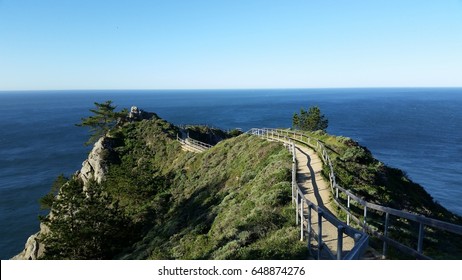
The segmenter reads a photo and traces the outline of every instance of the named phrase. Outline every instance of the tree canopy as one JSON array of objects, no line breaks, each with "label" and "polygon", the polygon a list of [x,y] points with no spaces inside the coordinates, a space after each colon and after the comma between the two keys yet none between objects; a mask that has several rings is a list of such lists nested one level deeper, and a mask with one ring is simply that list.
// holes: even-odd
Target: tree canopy
[{"label": "tree canopy", "polygon": [[104,136],[107,132],[116,126],[119,120],[123,119],[127,114],[127,110],[123,110],[120,112],[115,112],[116,106],[113,106],[111,99],[102,103],[94,102],[96,109],[89,109],[94,115],[86,118],[82,118],[82,122],[76,126],[85,126],[90,127],[90,131],[91,135],[90,139],[85,144],[90,145],[97,141],[100,137]]},{"label": "tree canopy", "polygon": [[294,129],[304,130],[307,131],[326,130],[328,126],[328,120],[321,112],[320,108],[317,106],[312,106],[307,111],[301,107],[300,114],[294,113],[292,121],[292,125]]},{"label": "tree canopy", "polygon": [[44,241],[46,245],[44,259],[106,259],[111,258],[124,247],[130,236],[131,223],[122,212],[119,207],[117,201],[114,201],[110,195],[103,191],[102,186],[93,181],[91,181],[87,191],[83,191],[83,185],[81,181],[75,179],[71,179],[60,188],[59,195],[54,198],[50,215],[40,220],[51,230],[44,236]]}]

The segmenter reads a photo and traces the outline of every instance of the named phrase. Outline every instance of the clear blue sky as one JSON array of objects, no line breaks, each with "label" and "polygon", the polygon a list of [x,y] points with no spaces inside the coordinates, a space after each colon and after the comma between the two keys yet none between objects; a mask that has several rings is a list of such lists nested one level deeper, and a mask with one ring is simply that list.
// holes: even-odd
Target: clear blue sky
[{"label": "clear blue sky", "polygon": [[161,1],[115,0],[0,0],[0,90],[42,89],[140,89],[271,88],[350,87],[439,86],[462,86],[462,0],[230,0],[165,0]]}]

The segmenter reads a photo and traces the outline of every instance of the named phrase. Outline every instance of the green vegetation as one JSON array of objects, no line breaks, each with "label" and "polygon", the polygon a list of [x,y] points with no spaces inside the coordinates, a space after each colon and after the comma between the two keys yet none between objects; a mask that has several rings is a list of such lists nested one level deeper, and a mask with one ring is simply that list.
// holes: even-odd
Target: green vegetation
[{"label": "green vegetation", "polygon": [[[325,146],[331,159],[338,184],[348,190],[367,201],[392,208],[398,209],[457,224],[462,224],[462,218],[450,212],[436,202],[425,190],[422,186],[411,181],[403,171],[385,165],[374,158],[369,150],[347,137],[337,137],[319,131],[312,133],[306,133],[313,138],[320,140]],[[460,259],[462,255],[462,237],[440,231],[436,232],[427,228],[424,244],[424,253],[435,258],[453,258]],[[390,237],[407,245],[412,248],[416,248],[418,225],[408,221],[391,216],[389,233]],[[368,224],[380,231],[383,231],[384,215],[368,208]],[[352,201],[351,210],[359,217],[363,217],[363,208]],[[390,258],[405,258],[405,256],[390,247]],[[381,252],[383,243],[373,238],[371,245]],[[328,179],[329,169],[325,166],[322,174]],[[346,206],[346,195],[341,194],[339,197]],[[338,208],[338,215],[345,218],[344,212]]]},{"label": "green vegetation", "polygon": [[76,126],[85,126],[90,127],[91,138],[84,144],[90,145],[96,142],[99,138],[103,136],[117,125],[118,122],[127,116],[127,110],[123,110],[120,112],[113,112],[117,107],[112,105],[112,101],[108,100],[103,103],[94,102],[96,109],[90,109],[90,111],[95,114],[86,118],[82,118],[82,122]]},{"label": "green vegetation", "polygon": [[56,196],[61,188],[68,180],[63,174],[61,174],[55,179],[49,192],[39,200],[40,208],[42,210],[49,210],[51,209]]},{"label": "green vegetation", "polygon": [[[190,126],[180,129],[153,114],[149,114],[151,119],[127,122],[114,120],[118,113],[111,113],[115,108],[108,100],[106,109],[91,110],[97,115],[83,120],[86,126],[95,123],[95,135],[105,135],[110,147],[104,151],[108,166],[106,177],[101,184],[91,181],[85,186],[75,175],[69,179],[59,176],[49,194],[40,200],[42,208],[51,210],[51,214],[40,219],[50,230],[41,237],[47,248],[44,258],[51,259],[303,259],[308,257],[305,243],[299,241],[299,229],[294,224],[294,211],[291,201],[291,155],[281,144],[234,132],[228,132],[201,126]],[[318,117],[317,132],[306,132],[325,144],[340,185],[368,201],[454,223],[462,224],[462,219],[443,208],[419,185],[414,183],[401,171],[387,166],[373,158],[369,150],[348,138],[328,135],[322,129],[327,127],[327,121],[318,109],[313,111]],[[460,237],[427,229],[424,244],[424,253],[437,258],[461,258],[462,241]],[[390,222],[389,237],[415,248],[418,226],[401,219],[392,218]],[[197,154],[183,151],[175,137],[186,130],[195,139],[217,145],[203,153]],[[380,230],[383,226],[384,215],[368,210],[368,224]],[[308,127],[310,113],[302,110],[295,123],[299,126]],[[357,216],[362,216],[362,207],[352,202],[351,209]],[[380,251],[383,243],[373,238],[370,245]],[[405,258],[402,254],[390,249],[390,257]],[[340,195],[340,200],[346,200],[345,195]],[[325,166],[324,175],[329,173]]]},{"label": "green vegetation", "polygon": [[302,107],[299,114],[294,113],[292,120],[292,128],[305,131],[314,131],[321,130],[323,131],[327,129],[328,125],[328,120],[321,112],[319,107],[313,106],[306,111]]},{"label": "green vegetation", "polygon": [[[293,212],[290,202],[290,154],[279,145],[244,135],[223,142],[204,153],[195,155],[187,153],[178,155],[170,168],[156,174],[169,181],[170,188],[159,190],[158,194],[153,196],[155,203],[148,201],[146,208],[153,207],[154,218],[142,240],[124,253],[122,258],[187,259],[250,259],[301,258],[305,257],[305,250],[302,242],[297,242],[297,231],[293,224]],[[275,238],[280,244],[272,243]]]},{"label": "green vegetation", "polygon": [[45,237],[43,241],[46,245],[46,250],[43,258],[48,259],[105,259],[110,258],[114,253],[119,251],[125,246],[130,239],[131,235],[131,229],[130,224],[127,218],[119,208],[117,202],[113,200],[109,194],[103,190],[102,186],[93,181],[88,186],[85,192],[81,182],[75,179],[71,179],[61,187],[59,195],[55,197],[52,206],[50,215],[42,219],[42,223],[49,228],[49,232]]},{"label": "green vegetation", "polygon": [[211,145],[215,145],[219,142],[226,139],[240,135],[235,131],[226,132],[220,129],[215,128],[204,125],[188,125],[183,128],[189,136],[194,139]]},{"label": "green vegetation", "polygon": [[113,144],[112,159],[106,179],[100,186],[93,181],[85,190],[79,180],[72,178],[64,185],[52,203],[52,215],[42,220],[51,230],[43,240],[48,248],[45,258],[58,259],[108,259],[112,258],[135,259],[290,259],[307,258],[305,244],[299,241],[298,230],[294,225],[293,208],[291,204],[290,181],[291,155],[281,144],[262,140],[253,136],[243,135],[223,141],[200,155],[182,151],[179,142],[175,140],[179,129],[154,115],[150,120],[124,123],[111,129],[110,137]]}]

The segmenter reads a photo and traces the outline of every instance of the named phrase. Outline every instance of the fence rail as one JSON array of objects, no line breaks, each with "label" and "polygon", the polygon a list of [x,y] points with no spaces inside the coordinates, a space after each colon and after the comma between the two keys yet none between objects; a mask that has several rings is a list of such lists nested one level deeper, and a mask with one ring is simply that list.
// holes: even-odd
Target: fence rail
[{"label": "fence rail", "polygon": [[214,146],[211,145],[206,143],[204,143],[202,142],[189,137],[189,136],[184,139],[180,138],[177,134],[177,139],[181,144],[186,145],[191,148],[199,152],[202,152]]},{"label": "fence rail", "polygon": [[[247,133],[259,136],[271,140],[279,141],[285,143],[292,155],[292,200],[295,205],[296,213],[296,224],[300,226],[300,238],[303,242],[306,238],[308,250],[311,252],[311,240],[314,239],[317,243],[317,251],[316,258],[321,259],[323,254],[328,256],[332,259],[344,259],[349,260],[361,258],[368,246],[369,236],[365,233],[357,230],[338,219],[327,210],[322,207],[317,205],[310,201],[304,196],[301,188],[297,181],[296,175],[297,165],[295,145],[292,139],[286,136],[282,136],[269,129],[250,129]],[[323,240],[323,231],[322,222],[323,218],[337,229],[337,250],[333,253]],[[355,243],[353,248],[347,253],[343,255],[343,234],[353,238]],[[315,227],[312,219],[313,215],[317,215],[317,222]]]},{"label": "fence rail", "polygon": [[[320,155],[324,164],[329,167],[329,182],[334,201],[347,216],[345,224],[350,225],[350,220],[354,221],[363,228],[364,231],[370,233],[383,241],[383,246],[382,253],[385,258],[389,244],[404,253],[420,259],[429,259],[429,256],[423,255],[423,242],[425,234],[425,227],[430,227],[450,232],[458,235],[462,235],[462,226],[438,220],[396,209],[368,202],[342,187],[336,182],[336,178],[331,160],[323,143],[316,139],[304,133],[288,130],[266,128],[262,129],[252,129],[251,132],[255,131],[268,135],[279,137],[285,137],[289,139],[311,147]],[[417,238],[417,245],[415,249],[392,239],[388,236],[390,216],[394,216],[418,223],[419,227],[419,232]],[[368,211],[372,209],[385,216],[382,232],[373,228],[367,223]],[[356,217],[350,208],[352,200],[363,208],[363,217]],[[341,202],[338,196],[342,193],[346,195],[346,205]]]}]

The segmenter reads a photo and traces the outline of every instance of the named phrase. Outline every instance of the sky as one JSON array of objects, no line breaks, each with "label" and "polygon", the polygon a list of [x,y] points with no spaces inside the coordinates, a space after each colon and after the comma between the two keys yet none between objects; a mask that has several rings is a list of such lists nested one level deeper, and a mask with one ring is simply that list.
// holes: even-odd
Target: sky
[{"label": "sky", "polygon": [[0,0],[0,90],[122,89],[202,89],[379,87],[462,87],[462,0],[165,0],[161,1],[117,0]]}]

